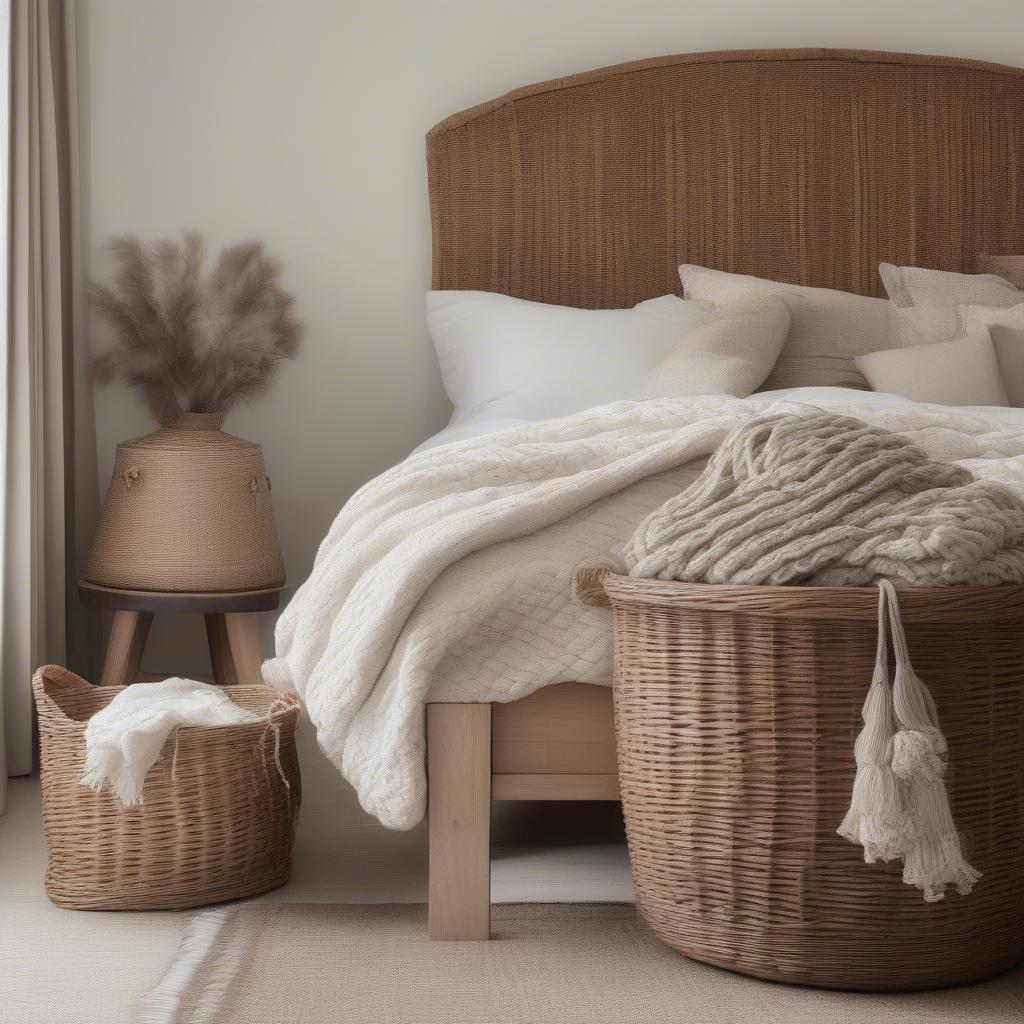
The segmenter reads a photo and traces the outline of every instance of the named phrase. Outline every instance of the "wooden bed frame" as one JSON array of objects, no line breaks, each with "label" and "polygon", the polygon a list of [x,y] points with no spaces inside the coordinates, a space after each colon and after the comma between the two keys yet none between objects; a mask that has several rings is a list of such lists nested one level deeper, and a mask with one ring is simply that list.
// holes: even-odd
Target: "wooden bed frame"
[{"label": "wooden bed frame", "polygon": [[[654,58],[522,88],[441,121],[427,136],[434,288],[494,291],[543,302],[588,308],[616,308],[680,290],[677,264],[687,262],[771,279],[880,296],[879,261],[975,273],[979,254],[1024,252],[1024,73],[1021,69],[952,58],[845,50],[814,49],[720,52]],[[437,939],[487,939],[489,932],[489,825],[491,800],[617,799],[611,694],[603,688],[566,682],[510,704],[431,704],[427,711],[430,850],[430,934]]]},{"label": "wooden bed frame", "polygon": [[490,932],[490,801],[495,800],[618,800],[618,778],[615,772],[615,743],[609,688],[581,683],[560,683],[510,703],[433,703],[427,706],[427,774],[429,782],[428,822],[430,837],[429,923],[431,939],[487,939]]},{"label": "wooden bed frame", "polygon": [[429,867],[429,933],[434,939],[488,939],[490,904],[490,817],[492,800],[619,800],[611,693],[606,687],[569,682],[547,687],[526,698],[506,704],[432,703],[427,708]]}]

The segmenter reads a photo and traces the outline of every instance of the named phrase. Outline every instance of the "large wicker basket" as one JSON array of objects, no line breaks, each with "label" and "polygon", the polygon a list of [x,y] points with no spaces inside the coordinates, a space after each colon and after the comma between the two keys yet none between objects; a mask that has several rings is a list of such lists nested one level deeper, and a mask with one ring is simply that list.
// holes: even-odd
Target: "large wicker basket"
[{"label": "large wicker basket", "polygon": [[258,723],[218,727],[181,727],[175,731],[147,775],[142,805],[126,807],[107,789],[98,794],[80,783],[85,757],[84,729],[90,716],[110,702],[122,688],[94,686],[58,665],[38,669],[32,682],[39,715],[44,826],[48,851],[46,891],[55,904],[72,909],[179,909],[257,894],[282,884],[289,878],[293,835],[302,793],[294,736],[299,711],[297,701],[262,685],[227,687],[233,701],[264,716]]},{"label": "large wicker basket", "polygon": [[984,873],[972,894],[928,905],[918,890],[902,883],[900,865],[864,864],[861,849],[835,834],[849,804],[855,769],[853,746],[875,659],[878,590],[707,586],[581,573],[580,592],[614,609],[614,694],[620,785],[639,910],[664,942],[692,958],[764,978],[819,986],[871,990],[912,989],[955,984],[994,975],[1024,958],[1024,587],[901,591],[901,609],[915,668],[936,699],[950,751],[952,807],[971,863]]}]

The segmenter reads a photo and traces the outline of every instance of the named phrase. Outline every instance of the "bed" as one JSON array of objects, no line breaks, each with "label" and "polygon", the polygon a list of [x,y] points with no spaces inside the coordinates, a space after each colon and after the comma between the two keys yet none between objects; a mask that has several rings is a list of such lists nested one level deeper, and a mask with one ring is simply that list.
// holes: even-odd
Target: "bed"
[{"label": "bed", "polygon": [[[618,795],[610,684],[611,642],[608,613],[573,600],[574,571],[626,539],[642,518],[690,482],[729,429],[773,399],[861,405],[861,413],[913,431],[918,421],[945,429],[944,414],[870,392],[801,391],[737,400],[702,393],[684,401],[609,401],[564,419],[454,426],[410,459],[367,484],[342,510],[321,547],[313,572],[277,623],[278,656],[263,667],[271,683],[299,686],[322,748],[356,788],[364,808],[394,829],[412,827],[426,811],[429,825],[429,930],[436,939],[489,938],[490,812],[493,800],[615,800]],[[527,87],[444,120],[427,135],[434,289],[491,293],[581,310],[612,310],[680,292],[679,263],[834,290],[880,297],[879,262],[974,274],[981,253],[1024,253],[1024,71],[950,58],[828,50],[697,53],[642,61]],[[1024,426],[1020,408],[959,420],[965,457],[990,449],[1013,455],[1024,492]]]},{"label": "bed", "polygon": [[[1024,80],[1020,69],[932,56],[816,49],[690,54],[645,60],[522,88],[441,121],[427,138],[435,288],[495,291],[545,302],[593,308],[623,307],[679,288],[675,268],[682,260],[773,279],[881,295],[877,267],[880,260],[972,272],[980,252],[1020,252],[1024,239]],[[491,800],[613,800],[618,794],[610,694],[605,688],[568,681],[506,704],[433,703],[428,707],[429,927],[433,939],[486,939],[489,935],[489,820]]]}]

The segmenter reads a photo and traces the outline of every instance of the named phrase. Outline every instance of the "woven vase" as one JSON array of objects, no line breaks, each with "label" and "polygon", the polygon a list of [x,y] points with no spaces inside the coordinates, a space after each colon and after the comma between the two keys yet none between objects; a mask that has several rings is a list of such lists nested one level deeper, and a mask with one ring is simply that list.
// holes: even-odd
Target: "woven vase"
[{"label": "woven vase", "polygon": [[166,592],[235,592],[276,588],[284,585],[285,576],[261,445],[222,432],[223,414],[186,413],[169,421],[154,433],[119,444],[112,477],[83,573],[86,582],[117,589]]}]

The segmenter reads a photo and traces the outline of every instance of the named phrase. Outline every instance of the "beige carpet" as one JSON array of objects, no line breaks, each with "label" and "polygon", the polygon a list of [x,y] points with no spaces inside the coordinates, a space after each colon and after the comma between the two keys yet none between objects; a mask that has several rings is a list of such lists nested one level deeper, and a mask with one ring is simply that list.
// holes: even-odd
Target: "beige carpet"
[{"label": "beige carpet", "polygon": [[[47,854],[43,842],[38,779],[8,780],[9,810],[0,819],[0,1024],[124,1024],[137,998],[157,983],[176,950],[190,912],[73,912],[54,907],[42,889]],[[306,735],[302,751],[303,805],[291,882],[257,900],[276,903],[424,903],[427,890],[426,829],[392,833],[360,810],[354,794]],[[617,804],[496,802],[493,815],[492,892],[495,902],[625,902],[631,899],[632,885]]]},{"label": "beige carpet", "polygon": [[247,905],[202,912],[192,917],[177,958],[161,982],[135,1009],[138,1024],[588,1024],[955,1024],[1010,1024],[1024,1019],[1024,969],[985,984],[922,994],[870,995],[829,992],[763,983],[689,961],[656,942],[629,905],[505,905],[494,908],[494,939],[488,943],[430,943],[423,906]]}]

